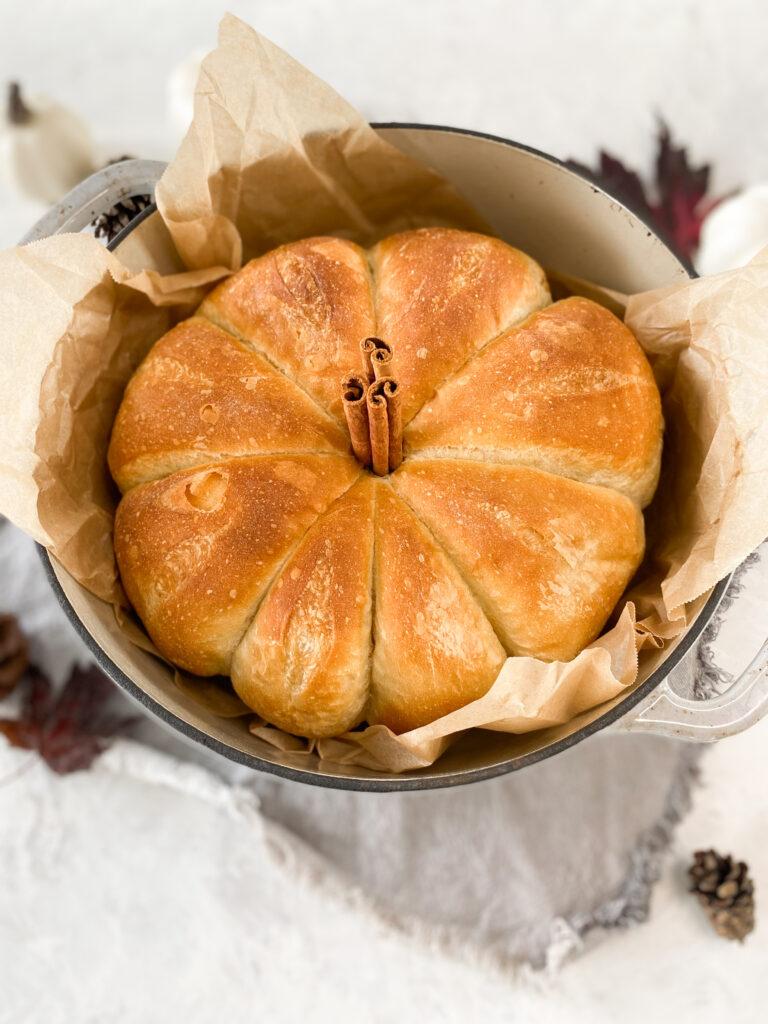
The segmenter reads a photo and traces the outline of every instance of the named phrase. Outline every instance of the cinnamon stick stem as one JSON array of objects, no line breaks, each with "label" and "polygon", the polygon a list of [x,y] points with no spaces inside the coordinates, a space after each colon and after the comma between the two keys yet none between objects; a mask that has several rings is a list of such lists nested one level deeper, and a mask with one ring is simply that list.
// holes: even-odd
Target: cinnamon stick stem
[{"label": "cinnamon stick stem", "polygon": [[350,435],[352,446],[355,456],[362,465],[371,466],[372,459],[368,408],[366,394],[368,386],[368,382],[360,373],[350,372],[342,379],[342,403]]},{"label": "cinnamon stick stem", "polygon": [[387,341],[374,337],[370,337],[362,340],[360,344],[363,368],[369,382],[372,382],[386,376],[392,376],[393,350]]},{"label": "cinnamon stick stem", "polygon": [[362,373],[349,372],[342,381],[342,401],[355,456],[365,466],[372,466],[374,474],[383,475],[398,468],[402,461],[402,420],[401,395],[398,383],[393,374],[393,350],[389,343],[375,337],[367,337],[360,342]]},{"label": "cinnamon stick stem", "polygon": [[369,386],[367,396],[369,419],[371,430],[371,447],[374,472],[378,475],[383,475],[397,468],[402,463],[402,414],[400,389],[396,380],[390,377],[382,377]]},{"label": "cinnamon stick stem", "polygon": [[402,412],[402,392],[396,380],[391,378],[381,378],[385,383],[385,392],[387,399],[387,404],[389,435],[389,470],[393,471],[399,467],[403,460],[403,435]]},{"label": "cinnamon stick stem", "polygon": [[373,472],[381,477],[389,472],[389,442],[388,405],[383,388],[384,381],[376,381],[367,388],[366,397],[370,430],[370,443]]}]

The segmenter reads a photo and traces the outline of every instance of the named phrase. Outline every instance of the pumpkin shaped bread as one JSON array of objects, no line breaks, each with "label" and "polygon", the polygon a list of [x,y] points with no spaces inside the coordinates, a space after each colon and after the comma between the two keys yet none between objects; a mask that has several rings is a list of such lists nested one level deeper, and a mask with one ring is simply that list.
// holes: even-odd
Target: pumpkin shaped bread
[{"label": "pumpkin shaped bread", "polygon": [[[241,699],[269,722],[304,737],[337,735],[365,720],[402,732],[425,724],[485,694],[509,655],[568,661],[598,635],[644,555],[643,515],[658,482],[663,427],[659,394],[645,356],[628,328],[602,306],[575,296],[552,304],[543,270],[529,257],[494,238],[433,227],[394,235],[367,252],[349,241],[323,236],[286,245],[252,261],[213,290],[196,313],[157,341],[129,382],[113,428],[108,467],[123,494],[115,517],[114,546],[124,590],[160,652],[192,674],[228,674]],[[403,424],[403,463],[393,472],[377,477],[354,457],[345,419],[340,380],[360,366],[360,341],[381,338],[393,351]]]}]

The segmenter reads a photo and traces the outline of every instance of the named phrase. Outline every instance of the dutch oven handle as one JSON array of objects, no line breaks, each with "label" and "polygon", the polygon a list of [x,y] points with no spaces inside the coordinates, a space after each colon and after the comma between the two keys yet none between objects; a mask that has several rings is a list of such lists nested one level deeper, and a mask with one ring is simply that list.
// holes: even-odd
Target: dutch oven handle
[{"label": "dutch oven handle", "polygon": [[20,241],[22,245],[56,234],[66,232],[79,232],[100,215],[122,200],[139,195],[154,195],[155,187],[166,167],[165,162],[140,159],[131,159],[110,165],[96,172],[79,184],[45,214]]},{"label": "dutch oven handle", "polygon": [[673,691],[667,679],[653,692],[616,723],[615,729],[625,732],[644,732],[675,739],[699,742],[712,742],[740,733],[754,724],[768,712],[768,638],[745,671],[724,693],[705,700],[695,700],[682,697]]}]

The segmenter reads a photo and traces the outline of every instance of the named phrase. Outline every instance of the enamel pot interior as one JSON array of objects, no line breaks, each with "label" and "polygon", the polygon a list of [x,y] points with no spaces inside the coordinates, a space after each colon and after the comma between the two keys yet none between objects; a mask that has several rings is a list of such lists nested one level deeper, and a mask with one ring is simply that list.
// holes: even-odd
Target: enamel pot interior
[{"label": "enamel pot interior", "polygon": [[[115,633],[112,609],[91,595],[44,553],[46,568],[61,604],[106,673],[128,693],[173,728],[225,756],[250,767],[306,783],[374,791],[439,788],[481,780],[530,765],[566,749],[619,718],[660,682],[704,628],[722,593],[726,581],[698,600],[688,632],[663,651],[645,654],[635,689],[582,715],[566,725],[520,736],[478,730],[461,738],[432,767],[400,775],[320,762],[314,755],[277,750],[248,732],[246,718],[223,719],[199,706],[175,685],[170,667]],[[403,151],[442,172],[475,205],[502,238],[529,253],[544,266],[572,276],[594,280],[619,291],[632,293],[668,284],[689,277],[689,270],[642,219],[595,186],[550,157],[502,139],[453,129],[410,125],[379,125],[380,134]],[[181,268],[159,214],[148,212],[121,236],[115,249],[123,262],[136,271],[151,267],[167,273]]]}]

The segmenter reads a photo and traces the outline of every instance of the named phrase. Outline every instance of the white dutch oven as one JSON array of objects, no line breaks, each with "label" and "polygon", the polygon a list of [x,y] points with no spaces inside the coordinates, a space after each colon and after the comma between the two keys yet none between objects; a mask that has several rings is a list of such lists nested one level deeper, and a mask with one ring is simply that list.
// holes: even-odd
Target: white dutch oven
[{"label": "white dutch oven", "polygon": [[[162,720],[194,740],[242,764],[306,783],[365,790],[427,789],[471,782],[516,770],[556,754],[607,727],[699,741],[712,741],[747,728],[768,709],[768,641],[748,668],[724,695],[707,701],[690,701],[677,696],[669,686],[668,674],[702,632],[726,590],[727,578],[696,602],[689,629],[664,649],[645,656],[636,685],[626,694],[577,717],[567,725],[521,736],[476,731],[459,739],[434,766],[399,776],[320,762],[316,757],[277,750],[248,732],[246,719],[221,719],[198,705],[175,685],[170,667],[114,634],[112,608],[92,596],[44,552],[50,581],[65,611],[106,673],[120,686]],[[443,127],[391,124],[376,126],[381,136],[409,155],[436,169],[455,184],[504,239],[529,253],[543,265],[629,294],[682,280],[693,273],[640,217],[589,181],[544,154],[501,138]],[[24,242],[60,231],[78,231],[119,198],[152,192],[164,165],[146,161],[128,161],[103,170],[82,184],[35,226]],[[111,245],[122,261],[134,271],[150,268],[170,272],[182,269],[161,219],[152,207],[131,224]]]}]

